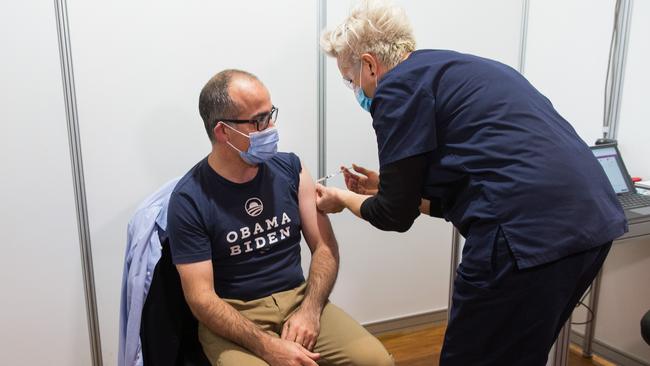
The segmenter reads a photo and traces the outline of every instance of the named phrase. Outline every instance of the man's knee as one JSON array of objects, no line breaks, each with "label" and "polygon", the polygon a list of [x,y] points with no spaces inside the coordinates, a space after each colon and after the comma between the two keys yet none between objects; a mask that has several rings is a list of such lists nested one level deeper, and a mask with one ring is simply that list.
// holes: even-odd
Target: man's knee
[{"label": "man's knee", "polygon": [[235,350],[228,350],[223,352],[216,357],[216,363],[211,360],[212,366],[240,366],[244,365],[249,366],[268,366],[270,365],[260,358],[250,353],[245,351]]},{"label": "man's knee", "polygon": [[234,343],[211,332],[203,324],[199,324],[198,337],[202,346],[204,353],[212,366],[239,366],[243,365],[252,366],[270,366],[265,361],[258,357],[248,350]]},{"label": "man's knee", "polygon": [[359,360],[354,363],[355,365],[364,366],[394,366],[394,361],[391,355],[389,355],[385,350],[381,350],[384,352],[380,352],[373,354],[368,354],[363,357]]},{"label": "man's knee", "polygon": [[347,347],[349,351],[349,356],[352,364],[360,366],[394,366],[394,360],[381,343],[375,337],[370,337],[358,342],[354,342]]}]

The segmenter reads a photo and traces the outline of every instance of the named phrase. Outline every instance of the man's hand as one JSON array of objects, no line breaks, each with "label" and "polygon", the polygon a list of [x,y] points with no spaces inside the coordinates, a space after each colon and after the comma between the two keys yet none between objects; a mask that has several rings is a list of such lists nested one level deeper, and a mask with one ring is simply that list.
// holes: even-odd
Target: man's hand
[{"label": "man's hand", "polygon": [[346,207],[341,199],[340,195],[343,190],[333,187],[326,187],[320,184],[316,184],[316,194],[317,192],[316,202],[317,208],[321,211],[325,213],[337,213],[342,211]]},{"label": "man's hand", "polygon": [[320,330],[320,314],[315,311],[311,311],[301,308],[290,316],[283,326],[281,338],[301,345],[308,350],[312,351],[316,343]]},{"label": "man's hand", "polygon": [[297,343],[273,337],[270,341],[268,349],[265,356],[262,358],[272,366],[317,366],[316,360],[320,359],[320,354],[311,352]]},{"label": "man's hand", "polygon": [[347,167],[341,167],[343,172],[346,185],[348,189],[358,194],[367,195],[374,195],[378,192],[379,178],[379,174],[376,172],[357,165],[353,163],[353,168],[356,173],[351,172]]}]

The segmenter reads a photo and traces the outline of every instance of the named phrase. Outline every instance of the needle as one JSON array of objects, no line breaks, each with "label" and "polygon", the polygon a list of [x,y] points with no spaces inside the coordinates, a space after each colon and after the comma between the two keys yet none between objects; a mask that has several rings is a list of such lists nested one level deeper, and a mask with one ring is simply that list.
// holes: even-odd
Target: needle
[{"label": "needle", "polygon": [[[343,173],[343,169],[340,169],[340,170],[334,173],[332,173],[324,177],[320,178],[316,180],[316,183],[319,183],[323,181],[327,180],[340,174]],[[348,169],[352,169],[350,168],[345,168]]]}]

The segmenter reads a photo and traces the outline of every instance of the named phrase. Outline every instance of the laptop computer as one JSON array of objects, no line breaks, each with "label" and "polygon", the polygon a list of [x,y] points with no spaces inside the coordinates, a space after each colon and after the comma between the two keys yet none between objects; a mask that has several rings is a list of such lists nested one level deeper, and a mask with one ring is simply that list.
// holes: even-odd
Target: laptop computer
[{"label": "laptop computer", "polygon": [[638,193],[626,168],[616,144],[605,144],[593,146],[590,148],[603,168],[623,208],[628,219],[634,219],[647,216],[650,216],[650,196],[644,195]]}]

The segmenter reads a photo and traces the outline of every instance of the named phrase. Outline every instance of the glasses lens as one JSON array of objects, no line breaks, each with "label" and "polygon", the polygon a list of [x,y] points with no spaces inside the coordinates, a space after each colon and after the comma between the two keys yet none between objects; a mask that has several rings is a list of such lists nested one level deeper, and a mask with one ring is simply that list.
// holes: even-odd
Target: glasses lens
[{"label": "glasses lens", "polygon": [[269,113],[259,117],[254,121],[257,129],[259,131],[265,130],[269,125],[271,121],[275,122],[276,121],[277,113],[277,108],[273,107],[272,106],[272,110]]},{"label": "glasses lens", "polygon": [[265,129],[268,125],[267,118],[265,117],[261,117],[256,119],[255,123],[257,131],[261,131]]}]

